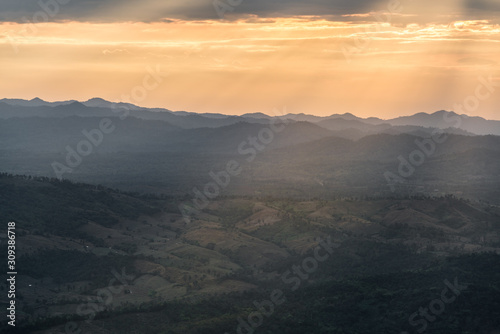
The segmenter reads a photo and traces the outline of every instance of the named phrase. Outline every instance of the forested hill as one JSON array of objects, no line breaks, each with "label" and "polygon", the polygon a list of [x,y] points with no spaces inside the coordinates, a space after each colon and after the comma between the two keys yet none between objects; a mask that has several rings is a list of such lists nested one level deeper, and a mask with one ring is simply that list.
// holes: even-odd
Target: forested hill
[{"label": "forested hill", "polygon": [[149,200],[136,194],[126,193],[99,186],[71,182],[65,180],[61,181],[54,178],[23,176],[0,173],[0,212],[3,220],[14,221],[24,228],[40,234],[47,233],[63,236],[83,236],[77,231],[79,227],[91,221],[109,227],[116,223],[121,219],[127,218],[134,219],[142,215],[150,215],[160,211],[158,204],[154,200]]},{"label": "forested hill", "polygon": [[[240,318],[247,319],[256,310],[253,302],[266,300],[274,290],[282,290],[286,299],[270,317],[266,317],[255,333],[399,333],[406,330],[412,333],[422,328],[422,316],[418,327],[407,321],[412,314],[435,300],[446,286],[443,280],[468,286],[454,302],[446,304],[446,313],[434,321],[427,321],[428,328],[444,334],[491,333],[498,328],[499,296],[500,210],[498,206],[446,196],[442,197],[385,198],[369,199],[339,198],[328,200],[298,200],[268,197],[221,197],[213,200],[187,223],[176,206],[190,197],[164,197],[127,193],[99,186],[45,178],[0,174],[0,216],[16,222],[16,249],[18,276],[19,322],[28,334],[35,328],[43,333],[64,333],[66,325],[73,320],[84,333],[129,332],[131,328],[140,333],[235,333]],[[127,286],[112,286],[112,302],[83,317],[78,311],[95,301],[121,269],[130,277]],[[324,245],[328,245],[320,255],[331,254],[304,278],[290,275],[292,269],[313,259],[318,245]],[[0,283],[0,290],[6,288],[6,283]]]}]

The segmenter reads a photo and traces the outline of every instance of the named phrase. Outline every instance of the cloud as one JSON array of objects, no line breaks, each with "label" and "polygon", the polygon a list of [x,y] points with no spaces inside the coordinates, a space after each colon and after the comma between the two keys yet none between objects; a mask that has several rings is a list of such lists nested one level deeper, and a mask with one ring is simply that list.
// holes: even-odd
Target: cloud
[{"label": "cloud", "polygon": [[491,11],[500,11],[500,3],[496,0],[466,0],[465,3],[466,7],[473,10],[474,9],[478,10]]},{"label": "cloud", "polygon": [[0,5],[0,21],[9,22],[20,22],[63,21],[67,20],[76,21],[108,22],[131,21],[162,21],[166,18],[194,19],[205,18],[216,18],[216,13],[210,1],[185,0],[181,1],[155,0],[144,0],[140,1],[132,0],[41,0],[37,1],[31,0],[1,0]]},{"label": "cloud", "polygon": [[[348,17],[357,14],[364,14],[374,10],[385,10],[390,3],[398,0],[263,0],[144,0],[140,1],[134,0],[2,0],[0,4],[0,21],[22,22],[25,18],[32,22],[34,17],[40,21],[46,17],[51,21],[62,21],[66,20],[111,22],[122,21],[160,21],[170,18],[193,20],[220,19],[213,3],[226,4],[228,17],[238,17],[252,15],[260,17],[283,17],[303,15]],[[483,11],[500,10],[500,5],[494,0],[466,0],[465,5],[474,10]],[[423,7],[436,2],[427,0],[419,3]],[[410,4],[411,0],[400,0],[402,6]]]},{"label": "cloud", "polygon": [[124,49],[115,49],[109,50],[111,49],[106,49],[101,52],[105,55],[114,54],[122,54],[124,53],[131,54],[128,50]]},{"label": "cloud", "polygon": [[131,21],[136,22],[167,22],[172,19],[189,20],[216,20],[220,19],[214,4],[222,4],[226,7],[224,19],[228,20],[239,19],[247,17],[268,18],[299,16],[314,16],[341,21],[375,20],[369,13],[375,11],[386,11],[388,7],[395,4],[404,8],[404,15],[411,17],[416,14],[430,16],[447,12],[439,9],[454,8],[460,7],[461,13],[467,16],[496,18],[500,8],[500,3],[496,0],[444,0],[437,2],[433,0],[424,0],[417,2],[409,0],[229,0],[75,0],[0,0],[0,22],[21,22],[68,21],[115,22]]}]

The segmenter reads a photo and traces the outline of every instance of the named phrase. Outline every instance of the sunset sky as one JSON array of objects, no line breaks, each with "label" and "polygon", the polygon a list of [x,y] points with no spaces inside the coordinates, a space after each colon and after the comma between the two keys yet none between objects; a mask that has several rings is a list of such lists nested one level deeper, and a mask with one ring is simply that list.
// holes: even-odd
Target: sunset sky
[{"label": "sunset sky", "polygon": [[200,112],[239,114],[254,112],[272,113],[273,108],[287,107],[288,112],[324,115],[349,112],[362,117],[376,116],[386,118],[444,109],[453,110],[474,94],[482,79],[497,85],[492,95],[462,112],[491,119],[500,119],[500,0],[399,0],[340,0],[336,1],[260,0],[147,0],[143,1],[123,0],[1,0],[0,8],[0,98],[40,98],[51,101],[74,99],[82,101],[98,96],[111,101],[124,101],[134,88],[141,85],[150,68],[160,68],[163,81],[142,100],[129,102],[145,106]]}]

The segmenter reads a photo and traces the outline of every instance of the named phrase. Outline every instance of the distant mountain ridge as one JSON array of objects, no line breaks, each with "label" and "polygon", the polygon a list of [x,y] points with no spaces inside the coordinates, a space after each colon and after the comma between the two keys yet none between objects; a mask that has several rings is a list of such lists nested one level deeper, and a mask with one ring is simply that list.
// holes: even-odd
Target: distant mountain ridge
[{"label": "distant mountain ridge", "polygon": [[200,113],[181,111],[173,111],[163,108],[147,108],[128,103],[112,102],[99,98],[93,98],[82,102],[74,100],[50,102],[37,98],[30,100],[0,98],[0,119],[5,119],[17,117],[41,117],[58,118],[74,116],[85,117],[109,117],[123,115],[127,110],[127,116],[148,120],[164,121],[178,127],[186,129],[207,127],[214,128],[231,125],[241,122],[264,124],[277,117],[300,122],[300,121],[312,123],[351,139],[358,139],[364,136],[379,133],[413,133],[432,132],[427,129],[444,129],[450,133],[469,135],[500,135],[500,121],[492,120],[464,115],[459,115],[452,111],[439,111],[432,113],[419,113],[409,116],[403,116],[386,120],[375,117],[361,118],[349,113],[320,116],[290,113],[278,116],[270,116],[260,112],[246,114],[239,116],[227,115],[215,113]]},{"label": "distant mountain ridge", "polygon": [[[101,99],[93,99],[83,102],[71,101],[48,104],[38,99],[28,101],[3,99],[0,103],[0,171],[14,173],[64,178],[106,185],[132,191],[173,193],[182,195],[188,193],[195,187],[204,187],[214,174],[227,168],[228,162],[235,161],[246,171],[231,180],[231,184],[224,192],[228,194],[290,196],[363,196],[367,194],[393,194],[385,174],[401,175],[404,161],[413,161],[414,168],[408,177],[400,178],[393,188],[400,194],[421,194],[452,193],[469,198],[481,198],[500,203],[500,133],[498,121],[490,121],[477,117],[459,116],[452,112],[441,111],[431,114],[422,113],[389,120],[359,118],[351,114],[337,114],[326,117],[301,114],[287,114],[278,118],[289,119],[284,125],[279,119],[260,113],[232,116],[217,114],[201,114],[144,108],[128,105],[117,105]],[[438,143],[429,138],[437,128],[443,128],[447,139]],[[112,132],[98,131],[104,118],[108,118]],[[423,161],[414,160],[419,151]],[[481,135],[490,132],[497,135]]]}]

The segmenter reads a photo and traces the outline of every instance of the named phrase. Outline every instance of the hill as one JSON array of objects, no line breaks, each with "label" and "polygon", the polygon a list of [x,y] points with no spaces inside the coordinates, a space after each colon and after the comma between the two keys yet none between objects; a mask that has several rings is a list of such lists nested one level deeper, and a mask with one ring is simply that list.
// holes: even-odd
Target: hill
[{"label": "hill", "polygon": [[[394,326],[403,329],[408,327],[407,319],[418,305],[433,300],[436,285],[441,292],[444,279],[468,284],[456,312],[436,323],[437,328],[448,328],[470,309],[481,322],[462,321],[462,328],[489,330],[497,326],[490,314],[497,311],[498,254],[500,250],[500,207],[448,197],[436,198],[420,197],[364,200],[348,199],[301,201],[272,198],[223,198],[212,201],[205,210],[193,216],[187,225],[177,208],[186,198],[139,196],[105,188],[50,179],[0,175],[1,212],[3,216],[16,221],[16,240],[18,247],[18,322],[29,333],[35,328],[46,333],[61,333],[69,321],[81,329],[121,331],[122,326],[132,326],[141,332],[193,333],[234,330],[238,325],[238,317],[246,318],[253,308],[253,301],[268,299],[273,290],[282,289],[287,302],[277,309],[276,315],[261,327],[293,333],[287,315],[294,315],[293,327],[305,331],[308,326],[304,319],[321,319],[336,309],[334,321],[324,321],[322,326],[336,326],[346,331],[368,332],[374,328],[385,330]],[[323,247],[322,255],[331,254],[303,279],[298,290],[294,289],[297,280],[282,281],[288,270],[314,256],[317,246]],[[369,324],[357,328],[357,322],[341,322],[350,315],[366,312],[377,314],[366,318]],[[154,317],[167,311],[168,322],[130,321],[136,317]],[[100,305],[91,312],[82,313],[82,308],[93,304]],[[97,301],[105,292],[108,296],[105,303]],[[384,302],[395,306],[376,310]],[[381,314],[391,322],[376,322]],[[357,303],[367,298],[374,303],[366,305]],[[122,279],[121,284],[109,283],[117,278]],[[309,316],[300,315],[310,308]]]}]

